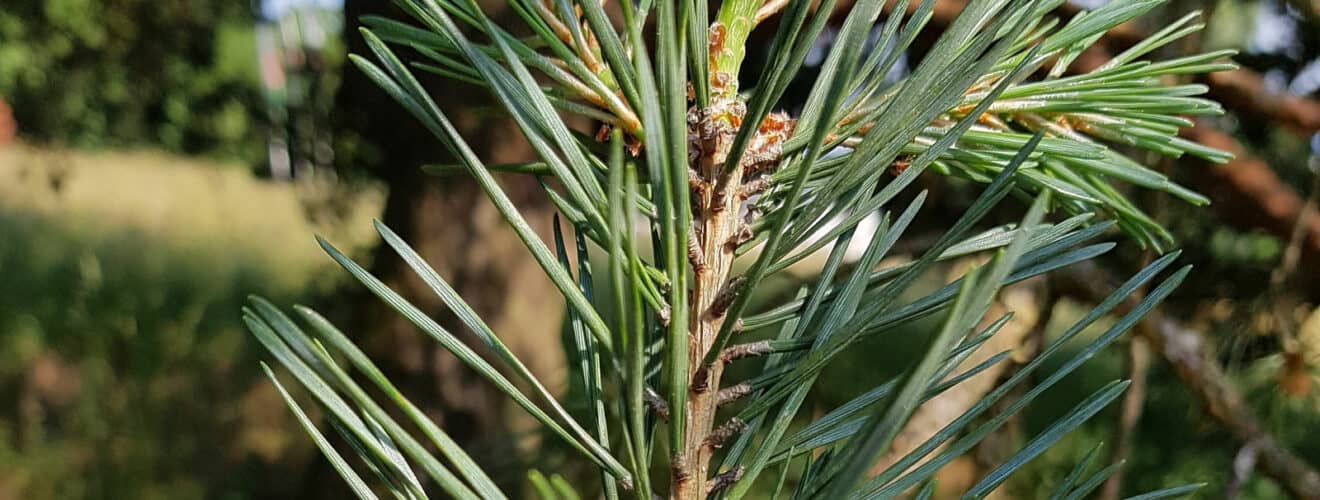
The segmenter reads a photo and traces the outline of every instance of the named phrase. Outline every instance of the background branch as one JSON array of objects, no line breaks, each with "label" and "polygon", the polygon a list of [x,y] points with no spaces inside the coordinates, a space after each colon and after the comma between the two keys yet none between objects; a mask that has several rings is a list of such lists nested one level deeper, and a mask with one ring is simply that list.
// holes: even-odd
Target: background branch
[{"label": "background branch", "polygon": [[[1202,403],[1207,413],[1232,435],[1238,446],[1252,445],[1257,450],[1257,469],[1275,481],[1295,499],[1320,499],[1320,473],[1279,442],[1262,424],[1218,364],[1205,353],[1203,333],[1187,327],[1156,309],[1148,314],[1137,327],[1137,333],[1150,342],[1152,349],[1172,365],[1179,379]],[[1119,282],[1092,262],[1085,262],[1062,270],[1056,275],[1059,292],[1087,302],[1098,302]],[[1119,313],[1127,312],[1137,300],[1134,296],[1118,308]]]},{"label": "background branch", "polygon": [[[1150,350],[1146,342],[1140,337],[1129,338],[1125,360],[1127,377],[1132,383],[1124,395],[1120,410],[1119,426],[1115,433],[1114,446],[1111,450],[1109,463],[1119,463],[1127,460],[1133,447],[1135,433],[1141,418],[1146,403],[1150,358]],[[1105,483],[1099,497],[1103,500],[1115,500],[1122,497],[1124,469],[1120,467]]]}]

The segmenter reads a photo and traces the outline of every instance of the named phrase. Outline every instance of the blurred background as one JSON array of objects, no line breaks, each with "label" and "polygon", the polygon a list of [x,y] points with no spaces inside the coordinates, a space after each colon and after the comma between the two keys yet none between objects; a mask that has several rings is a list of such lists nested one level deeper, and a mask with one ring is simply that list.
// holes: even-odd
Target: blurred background
[{"label": "blurred background", "polygon": [[[3,0],[0,4],[0,499],[342,498],[346,493],[260,372],[261,349],[240,326],[238,310],[249,293],[319,307],[367,347],[421,405],[511,489],[523,488],[525,467],[572,471],[552,441],[541,442],[519,411],[345,278],[318,249],[312,235],[324,235],[442,320],[453,323],[449,313],[385,251],[378,260],[371,218],[383,219],[431,261],[543,379],[562,380],[566,370],[559,350],[562,304],[494,210],[465,179],[427,177],[417,166],[446,160],[442,147],[344,60],[361,46],[356,19],[371,13],[403,18],[384,0]],[[1129,343],[1101,354],[987,445],[943,473],[948,483],[976,474],[1068,408],[1075,396],[1119,376],[1138,380],[1126,398],[1051,450],[999,492],[1008,497],[1036,498],[1099,441],[1101,461],[1127,457],[1125,476],[1100,495],[1106,497],[1189,482],[1207,482],[1199,497],[1309,497],[1290,484],[1320,469],[1320,217],[1314,217],[1320,161],[1320,0],[1209,1],[1173,0],[1135,25],[1122,25],[1075,65],[1084,70],[1192,9],[1205,10],[1207,30],[1174,46],[1179,54],[1236,47],[1243,69],[1202,79],[1229,113],[1186,132],[1189,138],[1239,154],[1228,165],[1141,157],[1215,200],[1210,208],[1193,208],[1139,191],[1131,195],[1173,231],[1198,271]],[[1032,345],[1078,314],[1103,278],[1128,275],[1152,257],[1128,243],[1096,265],[1033,286],[1014,307],[1040,320],[1011,347],[1029,357]],[[486,160],[499,163],[526,159],[530,150],[478,89],[435,80],[428,85]],[[817,397],[822,408],[856,393],[851,384],[892,375],[911,346],[868,345],[831,369]],[[925,180],[939,204],[922,223],[935,235],[976,189],[934,178]],[[500,180],[547,238],[552,211],[533,180],[508,176]],[[948,22],[961,0],[941,0],[934,23]],[[1103,0],[1061,6],[1063,18]],[[495,16],[510,16],[503,2],[486,1]],[[1009,203],[1003,221],[1022,209]]]}]

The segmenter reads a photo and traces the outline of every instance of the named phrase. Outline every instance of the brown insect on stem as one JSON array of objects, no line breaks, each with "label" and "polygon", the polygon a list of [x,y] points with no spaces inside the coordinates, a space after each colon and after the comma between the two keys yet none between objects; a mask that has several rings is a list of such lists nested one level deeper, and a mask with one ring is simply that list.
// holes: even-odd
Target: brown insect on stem
[{"label": "brown insect on stem", "polygon": [[708,312],[712,318],[719,318],[724,316],[739,292],[745,279],[742,275],[729,280],[712,301]]},{"label": "brown insect on stem", "polygon": [[762,215],[761,209],[755,205],[749,205],[743,216],[743,223],[750,228],[751,224]]},{"label": "brown insect on stem", "polygon": [[644,391],[643,396],[644,402],[654,414],[664,422],[668,422],[670,417],[670,411],[666,402],[662,399],[658,393],[648,386]]},{"label": "brown insect on stem", "polygon": [[699,239],[695,231],[689,231],[687,242],[687,256],[690,264],[693,268],[696,274],[701,274],[706,271],[705,258]]},{"label": "brown insect on stem", "polygon": [[744,222],[737,233],[730,237],[725,243],[726,247],[729,251],[734,251],[744,243],[751,240],[754,236],[754,234],[750,227],[748,222]]},{"label": "brown insect on stem", "polygon": [[740,187],[738,195],[742,200],[746,200],[751,197],[765,191],[770,186],[771,182],[769,176],[760,176],[744,184]]},{"label": "brown insect on stem", "polygon": [[719,449],[732,437],[746,428],[746,424],[740,419],[736,417],[732,417],[722,425],[712,430],[702,444],[712,449]]},{"label": "brown insect on stem", "polygon": [[744,473],[744,466],[740,465],[715,476],[707,486],[707,496],[728,488],[741,479]]}]

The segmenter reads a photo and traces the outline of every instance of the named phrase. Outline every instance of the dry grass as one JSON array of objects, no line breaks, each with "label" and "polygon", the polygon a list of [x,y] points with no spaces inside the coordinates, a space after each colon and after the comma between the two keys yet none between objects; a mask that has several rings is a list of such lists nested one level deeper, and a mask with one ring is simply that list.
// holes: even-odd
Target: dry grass
[{"label": "dry grass", "polygon": [[270,270],[279,287],[289,289],[301,287],[332,263],[320,250],[311,235],[320,233],[342,247],[363,250],[375,241],[369,220],[381,211],[383,191],[372,188],[333,193],[344,209],[333,217],[308,216],[326,211],[306,200],[325,199],[330,185],[311,181],[294,184],[271,182],[257,178],[244,166],[170,155],[151,151],[86,153],[44,149],[20,144],[0,148],[0,210],[37,216],[71,225],[88,237],[122,236],[125,230],[145,236],[144,243],[167,244],[184,251],[221,252]]}]

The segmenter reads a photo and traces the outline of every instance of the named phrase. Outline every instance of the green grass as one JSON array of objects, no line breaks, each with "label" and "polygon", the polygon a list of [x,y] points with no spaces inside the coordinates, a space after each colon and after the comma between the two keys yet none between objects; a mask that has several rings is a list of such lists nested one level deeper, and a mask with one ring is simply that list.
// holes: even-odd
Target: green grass
[{"label": "green grass", "polygon": [[0,407],[0,498],[50,499],[79,498],[244,498],[260,493],[292,496],[299,486],[295,476],[314,455],[270,386],[258,378],[257,351],[240,328],[237,311],[248,293],[257,292],[285,300],[307,300],[330,291],[339,281],[309,235],[326,234],[358,251],[370,245],[368,219],[380,209],[381,194],[372,190],[354,197],[346,216],[332,224],[309,224],[309,207],[298,201],[317,194],[254,179],[245,168],[196,161],[149,152],[88,154],[46,151],[21,146],[0,151],[0,400],[14,403]]}]

